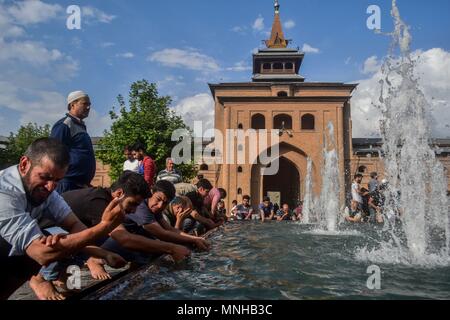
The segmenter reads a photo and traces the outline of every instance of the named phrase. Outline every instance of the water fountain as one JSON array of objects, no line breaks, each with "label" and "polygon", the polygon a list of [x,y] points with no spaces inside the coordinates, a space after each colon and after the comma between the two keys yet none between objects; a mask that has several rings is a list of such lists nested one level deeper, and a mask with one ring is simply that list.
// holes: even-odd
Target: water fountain
[{"label": "water fountain", "polygon": [[334,136],[334,126],[330,121],[327,127],[328,127],[328,136],[325,136],[324,141],[325,141],[323,153],[324,159],[324,165],[322,175],[323,178],[322,183],[322,189],[316,208],[318,213],[319,225],[321,229],[326,230],[333,233],[337,231],[337,223],[340,206],[339,202],[340,188],[338,158]]},{"label": "water fountain", "polygon": [[313,190],[312,171],[312,160],[309,156],[307,159],[307,172],[305,180],[305,192],[303,204],[303,218],[302,223],[305,224],[309,224],[311,221],[311,216],[313,212],[313,198],[312,194]]},{"label": "water fountain", "polygon": [[[364,248],[357,253],[358,257],[374,261],[380,261],[388,263],[401,263],[413,265],[447,265],[449,261],[449,215],[446,192],[447,188],[442,164],[436,158],[434,150],[430,147],[431,133],[429,126],[430,106],[419,86],[418,81],[414,74],[415,63],[410,51],[411,37],[408,27],[401,18],[396,0],[393,0],[391,14],[394,20],[395,29],[390,35],[393,39],[389,54],[382,66],[381,92],[378,107],[382,113],[381,129],[386,175],[389,185],[385,193],[386,199],[385,214],[389,215],[385,221],[384,238],[379,247],[371,251]],[[399,47],[400,56],[395,57],[395,51]]]}]

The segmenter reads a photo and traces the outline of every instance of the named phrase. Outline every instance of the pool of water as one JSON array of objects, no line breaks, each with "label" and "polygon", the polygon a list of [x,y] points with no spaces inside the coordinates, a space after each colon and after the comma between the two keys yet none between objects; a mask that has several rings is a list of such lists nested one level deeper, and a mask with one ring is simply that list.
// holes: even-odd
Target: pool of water
[{"label": "pool of water", "polygon": [[399,263],[376,263],[381,271],[381,289],[369,290],[366,283],[371,274],[367,274],[367,268],[375,263],[361,255],[361,248],[375,247],[378,240],[377,227],[372,225],[349,226],[331,234],[314,230],[313,226],[307,226],[294,223],[230,223],[211,237],[212,249],[207,253],[196,253],[186,262],[178,266],[166,267],[155,267],[139,275],[139,281],[121,283],[100,299],[134,299],[138,300],[163,299],[227,299],[236,300],[259,299],[444,299],[450,299],[450,265],[413,266]]}]

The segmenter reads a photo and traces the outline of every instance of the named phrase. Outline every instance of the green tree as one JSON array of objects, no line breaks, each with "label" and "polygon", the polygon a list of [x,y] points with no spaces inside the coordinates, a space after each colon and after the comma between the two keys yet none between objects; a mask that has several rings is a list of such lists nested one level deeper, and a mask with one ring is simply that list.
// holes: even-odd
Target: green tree
[{"label": "green tree", "polygon": [[0,149],[0,167],[4,168],[18,163],[21,157],[31,143],[38,138],[49,137],[50,133],[50,127],[48,124],[43,126],[39,126],[35,123],[30,123],[24,126],[21,126],[16,134],[11,133],[8,139],[8,143],[5,149]]},{"label": "green tree", "polygon": [[[122,95],[117,96],[119,106],[119,110],[117,114],[114,107],[110,112],[110,116],[113,121],[110,131],[105,131],[104,136],[100,141],[96,153],[97,157],[104,163],[110,165],[111,169],[109,174],[113,181],[121,174],[124,162],[123,151],[125,146],[134,144],[139,141],[143,143],[147,146],[147,153],[155,160],[158,171],[165,168],[165,159],[171,155],[172,148],[178,143],[171,141],[172,132],[177,129],[189,129],[180,116],[176,115],[174,111],[170,109],[171,98],[167,96],[161,97],[158,93],[156,85],[145,80],[132,83],[129,95],[128,108]],[[193,178],[195,175],[194,163],[178,165],[177,168],[182,173],[185,180]]]}]

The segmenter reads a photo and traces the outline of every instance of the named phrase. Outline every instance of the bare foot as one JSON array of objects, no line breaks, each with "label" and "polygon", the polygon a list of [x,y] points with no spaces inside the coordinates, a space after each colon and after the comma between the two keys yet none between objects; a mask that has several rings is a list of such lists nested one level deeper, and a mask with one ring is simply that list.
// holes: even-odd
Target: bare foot
[{"label": "bare foot", "polygon": [[105,270],[103,260],[90,257],[87,261],[86,264],[89,269],[91,273],[92,278],[98,280],[104,280],[111,279],[111,275]]},{"label": "bare foot", "polygon": [[40,274],[36,276],[34,276],[31,278],[29,283],[31,288],[34,292],[39,300],[65,300],[65,298],[62,294],[58,292],[52,283],[52,282],[45,280]]}]

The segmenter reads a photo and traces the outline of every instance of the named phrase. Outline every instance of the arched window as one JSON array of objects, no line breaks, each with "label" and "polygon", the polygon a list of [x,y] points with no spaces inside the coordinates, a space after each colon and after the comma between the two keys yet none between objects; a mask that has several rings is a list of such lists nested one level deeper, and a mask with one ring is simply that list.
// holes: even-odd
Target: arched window
[{"label": "arched window", "polygon": [[288,97],[288,93],[285,91],[281,91],[277,93],[277,96],[280,97]]},{"label": "arched window", "polygon": [[315,120],[314,116],[310,114],[305,114],[307,115],[303,115],[301,119],[301,126],[302,130],[314,130],[315,128]]},{"label": "arched window", "polygon": [[240,188],[239,187],[237,191],[238,195],[241,195],[242,193],[242,189]]},{"label": "arched window", "polygon": [[267,128],[266,127],[265,122],[265,117],[261,114],[257,114],[253,116],[252,117],[252,129],[258,130]]},{"label": "arched window", "polygon": [[293,68],[293,63],[289,63],[291,62],[285,64],[285,69],[288,70],[292,70]]},{"label": "arched window", "polygon": [[283,68],[283,64],[281,63],[276,63],[273,65],[273,69],[276,70],[282,70]]},{"label": "arched window", "polygon": [[274,117],[274,129],[292,129],[292,117],[286,114],[281,114]]},{"label": "arched window", "polygon": [[208,165],[207,164],[203,164],[200,166],[200,170],[203,171],[208,171]]},{"label": "arched window", "polygon": [[243,125],[241,122],[238,126],[238,129],[243,129]]},{"label": "arched window", "polygon": [[358,168],[358,172],[361,173],[365,173],[367,171],[367,167],[363,166],[361,166]]},{"label": "arched window", "polygon": [[270,70],[272,68],[270,63],[264,63],[263,65],[263,69],[266,70]]},{"label": "arched window", "polygon": [[243,169],[240,165],[237,170],[239,172],[237,173],[242,173],[243,171]]},{"label": "arched window", "polygon": [[238,151],[243,151],[244,147],[243,149],[243,145],[239,144],[241,145],[238,145],[238,149],[237,147]]}]

